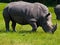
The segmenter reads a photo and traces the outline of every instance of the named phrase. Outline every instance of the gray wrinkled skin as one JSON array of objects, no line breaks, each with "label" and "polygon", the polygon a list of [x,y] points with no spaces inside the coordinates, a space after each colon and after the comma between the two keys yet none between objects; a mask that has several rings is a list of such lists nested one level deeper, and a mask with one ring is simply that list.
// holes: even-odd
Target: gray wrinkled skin
[{"label": "gray wrinkled skin", "polygon": [[56,19],[60,20],[60,4],[58,5],[56,5],[56,7],[54,9],[56,15]]},{"label": "gray wrinkled skin", "polygon": [[11,19],[12,23],[12,27],[14,32],[15,30],[16,23],[18,23],[22,25],[30,24],[32,26],[32,30],[33,32],[37,30],[37,27],[41,26],[45,32],[47,32],[54,33],[56,29],[56,25],[52,25],[51,19],[51,15],[48,10],[48,8],[44,5],[40,3],[36,2],[37,3],[31,3],[20,1],[16,2],[9,3],[6,7],[5,7],[3,11],[3,15],[5,22],[6,27],[6,31],[9,31],[9,23]]}]

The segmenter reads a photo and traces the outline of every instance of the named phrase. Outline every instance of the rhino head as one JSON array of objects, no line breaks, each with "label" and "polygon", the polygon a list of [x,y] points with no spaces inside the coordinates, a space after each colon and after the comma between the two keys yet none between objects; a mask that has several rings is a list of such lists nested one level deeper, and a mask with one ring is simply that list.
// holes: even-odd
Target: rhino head
[{"label": "rhino head", "polygon": [[51,18],[51,14],[49,13],[44,17],[43,17],[41,25],[43,29],[45,32],[54,33],[56,31],[57,27],[57,22],[54,26],[52,23]]}]

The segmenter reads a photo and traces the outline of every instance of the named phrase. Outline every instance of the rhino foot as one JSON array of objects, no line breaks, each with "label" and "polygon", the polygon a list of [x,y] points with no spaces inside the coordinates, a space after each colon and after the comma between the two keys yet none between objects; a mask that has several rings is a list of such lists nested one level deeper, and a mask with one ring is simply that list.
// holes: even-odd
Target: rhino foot
[{"label": "rhino foot", "polygon": [[36,30],[32,30],[31,32],[36,32]]}]

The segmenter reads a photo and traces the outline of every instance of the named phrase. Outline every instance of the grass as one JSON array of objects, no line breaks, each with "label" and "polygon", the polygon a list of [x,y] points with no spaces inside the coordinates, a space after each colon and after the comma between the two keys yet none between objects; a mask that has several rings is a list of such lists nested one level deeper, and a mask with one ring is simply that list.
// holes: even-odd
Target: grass
[{"label": "grass", "polygon": [[49,34],[44,32],[40,26],[37,30],[37,32],[31,33],[32,32],[28,32],[32,29],[30,25],[21,25],[17,24],[16,28],[17,32],[12,32],[12,30],[11,25],[11,21],[10,24],[10,29],[11,31],[9,32],[5,32],[5,25],[2,14],[4,7],[8,4],[4,3],[0,3],[0,45],[60,45],[60,21],[56,20],[56,18],[55,14],[53,10],[53,7],[48,7],[50,12],[52,13],[52,21],[54,25],[56,22],[57,21],[58,26],[57,31],[53,34]]}]

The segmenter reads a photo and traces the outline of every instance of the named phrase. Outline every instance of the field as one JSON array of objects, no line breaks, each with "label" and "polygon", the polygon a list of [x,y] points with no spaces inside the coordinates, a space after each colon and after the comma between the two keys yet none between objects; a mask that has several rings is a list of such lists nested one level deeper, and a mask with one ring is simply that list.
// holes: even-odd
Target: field
[{"label": "field", "polygon": [[[12,32],[11,23],[10,21],[10,32],[6,32],[5,29],[5,25],[2,14],[4,7],[8,4],[6,3],[0,3],[0,45],[60,45],[60,21],[58,20],[56,20],[56,18],[53,7],[47,7],[49,8],[49,12],[50,10],[52,14],[52,20],[53,24],[56,24],[57,21],[58,26],[56,32],[53,34],[45,33],[40,26],[39,29],[38,27],[37,32],[31,33],[32,32],[28,32],[32,29],[30,25],[21,25],[17,24],[16,29],[17,32]],[[8,19],[8,18],[7,17],[7,19]]]}]

